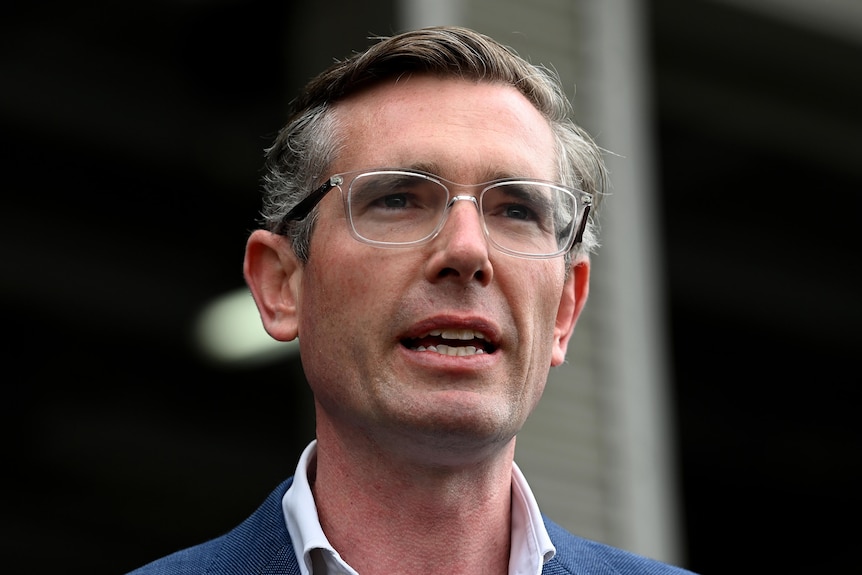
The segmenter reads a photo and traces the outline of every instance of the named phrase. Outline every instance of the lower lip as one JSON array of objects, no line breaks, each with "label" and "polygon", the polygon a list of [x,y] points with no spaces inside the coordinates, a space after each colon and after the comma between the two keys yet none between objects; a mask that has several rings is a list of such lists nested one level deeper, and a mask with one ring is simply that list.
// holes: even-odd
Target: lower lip
[{"label": "lower lip", "polygon": [[494,364],[498,361],[500,352],[478,354],[463,356],[453,356],[441,354],[433,351],[415,351],[402,346],[401,349],[407,361],[427,369],[443,370],[450,372],[455,372],[459,371],[468,372],[487,368]]}]

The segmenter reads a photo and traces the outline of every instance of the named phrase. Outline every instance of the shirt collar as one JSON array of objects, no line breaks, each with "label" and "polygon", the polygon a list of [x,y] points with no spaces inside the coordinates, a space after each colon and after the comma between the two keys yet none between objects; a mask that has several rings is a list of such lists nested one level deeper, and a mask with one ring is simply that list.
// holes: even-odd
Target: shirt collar
[{"label": "shirt collar", "polygon": [[[298,558],[302,575],[320,575],[320,560],[324,563],[327,575],[356,575],[355,571],[344,562],[338,553],[331,545],[322,530],[308,477],[308,470],[316,452],[316,440],[313,440],[304,450],[299,460],[292,484],[282,499],[282,508],[295,553]],[[535,498],[520,469],[513,462],[512,477],[512,535],[509,566],[509,575],[536,575],[541,573],[542,565],[553,557],[556,551],[548,534]]]}]

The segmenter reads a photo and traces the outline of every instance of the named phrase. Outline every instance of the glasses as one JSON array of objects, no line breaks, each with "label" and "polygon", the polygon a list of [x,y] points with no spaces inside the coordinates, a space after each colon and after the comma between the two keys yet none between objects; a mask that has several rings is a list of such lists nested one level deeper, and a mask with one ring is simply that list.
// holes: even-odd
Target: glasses
[{"label": "glasses", "polygon": [[[340,189],[352,235],[361,242],[383,248],[411,247],[425,243],[436,237],[445,224],[450,208],[459,200],[472,202],[479,212],[485,237],[497,249],[510,255],[527,258],[549,258],[561,255],[581,240],[592,200],[590,195],[582,191],[535,179],[511,178],[476,184],[458,184],[421,171],[405,170],[372,170],[335,174],[287,213],[278,231],[282,234],[287,222],[303,220],[329,191],[336,188]],[[477,189],[478,195],[453,195],[454,188]]]}]

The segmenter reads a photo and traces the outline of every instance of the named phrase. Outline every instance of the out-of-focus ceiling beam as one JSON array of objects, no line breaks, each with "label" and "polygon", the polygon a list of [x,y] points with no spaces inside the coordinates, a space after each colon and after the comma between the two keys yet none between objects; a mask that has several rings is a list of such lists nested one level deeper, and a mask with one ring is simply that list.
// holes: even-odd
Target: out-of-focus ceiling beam
[{"label": "out-of-focus ceiling beam", "polygon": [[854,43],[862,43],[862,2],[857,0],[712,0],[721,3],[730,4],[744,10],[761,13],[770,17],[789,22],[795,25],[820,31],[833,36],[839,36]]}]

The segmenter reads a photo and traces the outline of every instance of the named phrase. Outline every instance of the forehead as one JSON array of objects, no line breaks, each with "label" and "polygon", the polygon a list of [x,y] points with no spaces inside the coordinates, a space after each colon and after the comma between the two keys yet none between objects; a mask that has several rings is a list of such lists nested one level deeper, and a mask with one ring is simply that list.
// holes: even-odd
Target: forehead
[{"label": "forehead", "polygon": [[335,108],[345,144],[332,171],[382,167],[439,166],[441,176],[458,181],[479,181],[496,177],[517,176],[555,179],[556,158],[553,134],[547,119],[514,87],[503,84],[421,75],[393,79],[362,91],[338,103]]}]

